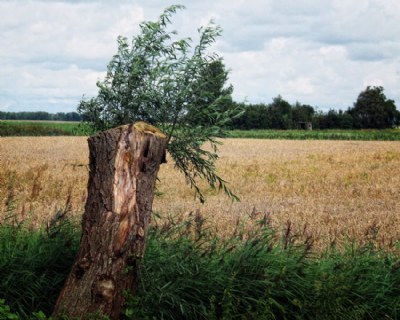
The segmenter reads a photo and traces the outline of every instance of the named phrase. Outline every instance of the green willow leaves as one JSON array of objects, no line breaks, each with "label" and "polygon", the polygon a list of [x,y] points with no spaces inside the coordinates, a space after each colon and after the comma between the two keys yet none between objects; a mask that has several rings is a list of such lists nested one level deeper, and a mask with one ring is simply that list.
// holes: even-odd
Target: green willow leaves
[{"label": "green willow leaves", "polygon": [[211,188],[222,189],[233,199],[237,199],[216,171],[215,163],[218,158],[219,139],[226,136],[225,128],[230,121],[241,113],[240,109],[233,106],[231,95],[233,88],[225,85],[228,75],[221,57],[208,51],[221,34],[221,29],[212,22],[205,27],[199,29],[199,43],[193,47],[191,38],[177,39],[177,32],[168,30],[173,14],[185,7],[176,5],[166,9],[156,22],[145,22],[140,25],[141,32],[129,42],[127,38],[118,37],[118,52],[110,61],[105,79],[97,83],[99,90],[97,97],[81,101],[78,109],[84,121],[97,131],[140,120],[145,121],[158,127],[169,137],[168,150],[175,162],[176,168],[184,174],[189,185],[195,189],[197,197],[203,202],[204,196],[198,185],[199,180],[206,180]]}]

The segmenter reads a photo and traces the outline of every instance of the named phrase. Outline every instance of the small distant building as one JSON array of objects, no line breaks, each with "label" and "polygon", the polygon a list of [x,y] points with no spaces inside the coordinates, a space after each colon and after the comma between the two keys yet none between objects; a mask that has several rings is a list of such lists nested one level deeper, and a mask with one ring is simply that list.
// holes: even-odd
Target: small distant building
[{"label": "small distant building", "polygon": [[298,129],[305,130],[312,130],[312,122],[298,122]]}]

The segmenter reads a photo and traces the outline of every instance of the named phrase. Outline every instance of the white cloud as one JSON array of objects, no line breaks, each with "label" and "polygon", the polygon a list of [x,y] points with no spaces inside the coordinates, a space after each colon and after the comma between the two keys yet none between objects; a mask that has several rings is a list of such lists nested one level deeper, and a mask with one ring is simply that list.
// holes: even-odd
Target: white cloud
[{"label": "white cloud", "polygon": [[315,91],[314,87],[310,78],[305,77],[301,77],[293,80],[289,80],[289,81],[282,84],[282,91],[285,92],[289,92],[293,95],[299,96],[302,95],[311,95],[315,93]]},{"label": "white cloud", "polygon": [[0,109],[46,109],[55,107],[58,111],[75,110],[78,103],[83,94],[96,95],[96,81],[103,76],[108,62],[116,51],[116,39],[118,35],[130,36],[138,30],[138,24],[144,19],[142,7],[124,4],[112,6],[99,3],[79,3],[23,1],[23,4],[15,2],[0,2],[0,25],[1,35],[0,46],[8,49],[0,51],[0,61],[4,67],[0,72],[0,83],[2,90],[10,97],[17,95],[12,99],[6,101],[3,97]]}]

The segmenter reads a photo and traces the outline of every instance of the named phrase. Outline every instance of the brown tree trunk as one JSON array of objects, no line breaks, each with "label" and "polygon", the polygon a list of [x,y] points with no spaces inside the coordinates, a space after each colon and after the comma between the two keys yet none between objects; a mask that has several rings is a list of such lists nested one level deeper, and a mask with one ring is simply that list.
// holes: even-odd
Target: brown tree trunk
[{"label": "brown tree trunk", "polygon": [[167,140],[164,134],[156,128],[143,122],[118,127],[98,134],[88,139],[90,158],[90,171],[88,185],[88,196],[83,217],[80,250],[67,280],[58,298],[53,315],[56,319],[63,315],[83,319],[90,314],[98,313],[118,320],[124,301],[123,291],[129,290],[134,293],[136,289],[138,266],[144,252],[154,193],[155,183],[160,164],[165,161],[165,156]]}]

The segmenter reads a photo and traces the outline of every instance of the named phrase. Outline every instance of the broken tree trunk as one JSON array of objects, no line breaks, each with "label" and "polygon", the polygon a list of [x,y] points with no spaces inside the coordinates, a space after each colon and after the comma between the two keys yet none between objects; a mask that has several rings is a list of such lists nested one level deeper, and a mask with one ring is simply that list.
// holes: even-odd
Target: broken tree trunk
[{"label": "broken tree trunk", "polygon": [[165,156],[167,140],[164,134],[156,128],[143,122],[118,127],[98,134],[88,139],[90,158],[90,169],[88,185],[88,196],[83,217],[80,250],[67,280],[58,298],[53,315],[57,319],[63,315],[83,319],[87,316],[95,313],[108,316],[112,319],[118,319],[124,302],[124,291],[135,292],[137,280],[139,263],[144,253],[148,226],[151,214],[155,183],[160,164],[165,161]]}]

